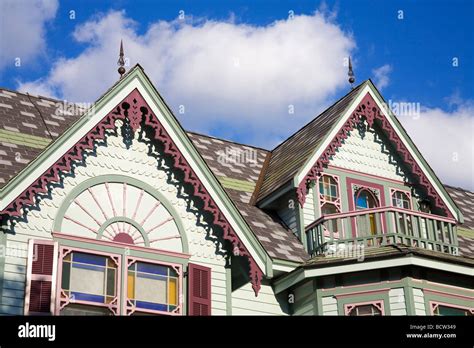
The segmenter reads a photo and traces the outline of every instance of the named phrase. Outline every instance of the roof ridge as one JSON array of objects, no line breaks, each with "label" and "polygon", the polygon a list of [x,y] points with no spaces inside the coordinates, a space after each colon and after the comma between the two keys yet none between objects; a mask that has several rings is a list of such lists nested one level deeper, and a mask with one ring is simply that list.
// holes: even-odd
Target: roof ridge
[{"label": "roof ridge", "polygon": [[347,97],[352,93],[359,89],[360,87],[369,81],[369,79],[367,79],[355,87],[348,93],[347,93],[341,97],[336,101],[321,112],[315,117],[313,118],[300,128],[279,144],[274,148],[270,151],[272,152],[274,151],[287,142],[301,131],[306,128],[315,121],[322,115],[327,111],[332,108],[337,104]]},{"label": "roof ridge", "polygon": [[260,147],[252,145],[246,144],[232,140],[225,139],[223,138],[219,138],[215,136],[205,134],[201,133],[195,131],[185,130],[186,133],[190,133],[196,135],[205,137],[222,141],[238,145],[249,147],[261,150],[266,152],[269,153],[272,151],[261,147]]}]

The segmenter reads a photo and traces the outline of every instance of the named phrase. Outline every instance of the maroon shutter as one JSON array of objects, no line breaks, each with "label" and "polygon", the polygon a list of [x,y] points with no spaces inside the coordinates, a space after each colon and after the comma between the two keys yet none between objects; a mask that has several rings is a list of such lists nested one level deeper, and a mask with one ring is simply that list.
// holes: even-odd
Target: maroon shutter
[{"label": "maroon shutter", "polygon": [[53,241],[41,240],[30,240],[29,245],[27,276],[25,295],[25,314],[53,314],[55,286],[57,245]]},{"label": "maroon shutter", "polygon": [[210,268],[194,264],[189,264],[188,269],[188,292],[189,296],[188,307],[188,311],[189,315],[198,316],[206,316],[211,315],[211,270]]}]

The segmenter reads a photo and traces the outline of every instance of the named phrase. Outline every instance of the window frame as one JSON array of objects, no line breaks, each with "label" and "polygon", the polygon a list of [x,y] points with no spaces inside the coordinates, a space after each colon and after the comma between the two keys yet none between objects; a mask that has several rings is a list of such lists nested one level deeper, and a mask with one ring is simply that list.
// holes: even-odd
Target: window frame
[{"label": "window frame", "polygon": [[[384,186],[379,184],[361,180],[350,177],[347,177],[346,181],[347,189],[347,194],[349,206],[349,211],[356,211],[355,193],[363,189],[373,190],[377,190],[379,194],[378,198],[376,197],[380,207],[386,207],[386,202]],[[352,237],[356,239],[358,235],[356,219],[355,217],[350,218],[352,231]],[[387,233],[387,225],[386,220],[384,214],[381,217],[381,226],[383,232]]]},{"label": "window frame", "polygon": [[[61,310],[71,303],[76,304],[88,305],[103,308],[107,308],[115,315],[121,315],[120,304],[120,300],[122,296],[121,292],[122,274],[122,268],[121,266],[122,256],[119,254],[109,252],[99,251],[77,247],[73,247],[60,245],[59,250],[56,292],[55,315],[60,315]],[[79,300],[73,299],[71,302],[71,298],[65,294],[62,288],[62,276],[64,257],[74,252],[85,253],[95,255],[103,256],[111,258],[117,266],[115,285],[115,298],[109,303],[100,303],[91,301]]]},{"label": "window frame", "polygon": [[384,301],[385,300],[373,300],[375,301],[371,301],[352,303],[348,303],[344,304],[344,316],[350,316],[350,312],[359,306],[369,305],[373,305],[374,306],[381,311],[381,316],[385,316]]},{"label": "window frame", "polygon": [[[319,216],[322,217],[323,215],[323,207],[329,205],[335,207],[336,213],[342,213],[342,208],[341,189],[340,180],[339,176],[334,174],[328,173],[322,173],[317,179],[317,190]],[[324,177],[332,178],[335,182],[337,193],[337,198],[334,200],[327,200],[325,197],[324,192],[321,192],[320,185]],[[341,226],[341,231],[335,231],[334,232],[334,238],[339,238],[340,232],[344,235],[344,230],[345,228],[343,223]],[[324,235],[328,237],[330,236],[330,232],[326,229],[324,231]]]},{"label": "window frame", "polygon": [[474,314],[474,308],[469,307],[465,306],[457,305],[450,303],[443,302],[439,301],[429,301],[430,315],[435,316],[440,316],[434,313],[436,309],[440,306],[448,307],[453,308],[465,310],[469,311],[473,316]]},{"label": "window frame", "polygon": [[[139,257],[131,257],[127,256],[125,262],[126,267],[123,267],[123,271],[127,274],[126,281],[126,288],[122,297],[124,302],[125,315],[129,316],[136,312],[176,316],[180,316],[184,314],[183,305],[183,298],[184,294],[183,290],[183,265],[180,264],[148,259]],[[149,309],[139,308],[133,305],[129,305],[130,298],[128,296],[128,268],[136,262],[149,263],[147,264],[159,265],[173,268],[177,272],[178,276],[178,303],[176,309],[171,312],[156,310]]]},{"label": "window frame", "polygon": [[[412,197],[411,193],[410,191],[396,188],[390,188],[390,203],[392,207],[395,207],[399,209],[412,210],[413,210]],[[403,193],[407,195],[408,198],[409,208],[402,208],[398,207],[393,204],[393,195],[398,192]]]},{"label": "window frame", "polygon": [[[142,262],[167,265],[176,265],[180,267],[181,271],[181,283],[179,284],[180,290],[178,294],[178,302],[180,309],[180,313],[171,314],[168,312],[156,313],[154,314],[175,315],[184,315],[187,310],[187,303],[184,299],[184,296],[187,292],[187,285],[184,279],[184,270],[186,270],[189,264],[190,254],[164,250],[147,247],[130,245],[121,243],[93,239],[85,237],[53,232],[53,240],[59,244],[59,248],[64,248],[92,254],[107,256],[112,255],[118,257],[120,262],[129,258],[141,259]],[[117,282],[118,282],[116,295],[118,302],[116,311],[111,311],[115,315],[126,315],[125,296],[128,294],[123,294],[124,289],[123,287],[124,283],[123,276],[128,274],[128,269],[120,265],[117,272],[118,273]],[[57,258],[58,266],[58,270],[55,278],[56,282],[55,290],[57,295],[54,304],[54,315],[60,315],[60,310],[67,305],[60,307],[60,301],[62,273],[62,260],[60,253]],[[108,307],[94,302],[89,304],[103,308]],[[109,252],[103,249],[113,250]]]}]

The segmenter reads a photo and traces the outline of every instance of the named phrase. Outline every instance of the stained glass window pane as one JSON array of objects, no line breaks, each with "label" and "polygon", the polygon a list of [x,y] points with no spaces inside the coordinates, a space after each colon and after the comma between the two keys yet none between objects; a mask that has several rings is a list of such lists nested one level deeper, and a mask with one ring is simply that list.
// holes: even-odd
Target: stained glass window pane
[{"label": "stained glass window pane", "polygon": [[178,274],[173,268],[165,266],[140,262],[137,262],[129,267],[128,278],[128,298],[133,300],[137,308],[150,309],[160,311],[170,311],[176,308],[178,300]]},{"label": "stained glass window pane", "polygon": [[77,252],[73,252],[67,256],[63,261],[63,267],[61,285],[64,290],[70,290],[70,294],[75,301],[83,301],[103,303],[109,302],[115,297],[116,287],[116,265],[109,257]]},{"label": "stained glass window pane", "polygon": [[177,279],[171,278],[169,282],[169,304],[172,305],[177,305]]},{"label": "stained glass window pane", "polygon": [[77,262],[89,264],[94,265],[105,266],[106,262],[106,257],[90,254],[84,253],[74,252],[72,257],[73,261],[73,262]]},{"label": "stained glass window pane", "polygon": [[63,262],[62,275],[62,279],[61,283],[62,289],[67,290],[69,290],[70,276],[70,272],[71,264],[68,262]]},{"label": "stained glass window pane", "polygon": [[107,289],[106,294],[110,296],[113,296],[115,293],[115,269],[108,269],[107,272]]}]

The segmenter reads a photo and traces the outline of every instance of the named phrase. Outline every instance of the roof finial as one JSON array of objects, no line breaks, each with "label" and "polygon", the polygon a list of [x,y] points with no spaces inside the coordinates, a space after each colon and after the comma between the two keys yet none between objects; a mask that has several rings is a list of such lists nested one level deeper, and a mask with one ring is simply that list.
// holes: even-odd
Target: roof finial
[{"label": "roof finial", "polygon": [[348,74],[349,78],[348,80],[351,85],[351,89],[353,89],[353,85],[355,81],[354,73],[352,67],[351,59],[349,56],[348,67]]},{"label": "roof finial", "polygon": [[119,58],[117,64],[119,65],[118,72],[120,75],[120,77],[121,79],[126,71],[124,67],[125,63],[124,56],[123,43],[121,39],[120,47],[120,51]]}]

